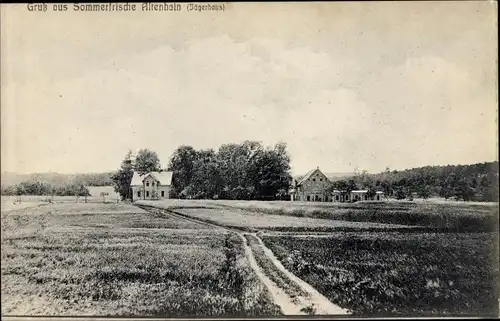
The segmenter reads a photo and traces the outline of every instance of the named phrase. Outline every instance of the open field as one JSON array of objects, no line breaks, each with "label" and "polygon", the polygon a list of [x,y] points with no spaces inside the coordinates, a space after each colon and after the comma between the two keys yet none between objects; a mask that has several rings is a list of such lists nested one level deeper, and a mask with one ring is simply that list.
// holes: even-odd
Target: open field
[{"label": "open field", "polygon": [[432,202],[384,201],[374,202],[367,201],[354,203],[321,203],[301,202],[251,202],[227,203],[225,206],[263,213],[302,217],[307,217],[358,222],[373,222],[391,224],[412,225],[429,227],[435,230],[462,232],[460,231],[479,232],[497,231],[498,217],[498,203],[450,202],[446,203],[440,202]]},{"label": "open field", "polygon": [[216,203],[214,207],[205,206],[205,208],[187,203],[182,207],[178,205],[171,205],[171,200],[167,201],[137,201],[136,204],[156,207],[171,210],[178,214],[231,228],[236,228],[251,231],[265,230],[286,231],[334,231],[338,230],[379,229],[409,229],[411,226],[365,222],[354,222],[326,219],[303,217],[296,217],[281,215],[266,214],[238,209],[218,206]]},{"label": "open field", "polygon": [[[171,200],[158,202],[138,202],[169,209],[187,216],[231,227],[262,230],[258,234],[287,269],[314,287],[334,303],[358,315],[497,315],[498,253],[497,243],[498,233],[471,233],[462,228],[461,232],[433,233],[411,229],[407,232],[386,230],[382,232],[377,230],[348,232],[319,232],[312,228],[307,231],[297,232],[297,222],[309,226],[333,224],[336,220],[289,216],[284,213],[277,215],[265,214],[266,209],[240,210],[242,202],[210,201],[208,202]],[[466,222],[463,217],[487,215],[484,205],[455,204],[444,211],[441,204],[426,205],[406,202],[384,203],[325,204],[323,208],[339,210],[346,208],[358,210],[382,209],[388,207],[394,211],[406,208],[420,211],[420,215],[441,215],[448,218],[458,214],[461,223]],[[255,248],[254,254],[267,274],[279,284],[280,273],[275,271]],[[296,289],[282,286],[291,296]],[[272,202],[262,202],[271,206],[284,203]],[[279,232],[273,231],[272,225],[281,227]],[[260,202],[248,202],[248,207],[255,206]],[[425,217],[424,222],[431,222]]]},{"label": "open field", "polygon": [[245,258],[242,240],[221,229],[170,217],[154,216],[133,206],[124,204],[72,203],[67,202],[9,211],[2,214],[1,275],[2,315],[99,315],[210,316],[280,315],[280,310],[271,301],[266,289],[254,273]]},{"label": "open field", "polygon": [[[222,208],[230,209],[235,222],[242,222],[248,218],[252,218],[252,224],[262,228],[262,214],[268,214],[287,217],[282,219],[274,217],[270,226],[280,227],[276,222],[286,221],[288,225],[292,225],[296,222],[303,221],[292,218],[312,218],[337,221],[337,223],[327,223],[322,220],[323,227],[337,225],[338,221],[351,222],[361,222],[383,224],[391,224],[392,229],[396,225],[417,226],[436,231],[457,232],[489,232],[498,230],[498,203],[450,202],[446,203],[394,201],[347,203],[325,203],[277,201],[272,202],[264,201],[194,200],[164,200],[151,202],[139,200],[139,204],[152,204],[159,207],[171,209],[191,207]],[[375,227],[376,225],[367,224],[366,226]],[[247,226],[247,222],[239,224]],[[222,222],[226,225],[232,222]],[[256,213],[251,217],[250,212]],[[215,217],[219,216],[214,212]],[[234,211],[236,209],[244,211]]]},{"label": "open field", "polygon": [[498,316],[497,287],[499,279],[498,263],[497,234],[491,233],[441,233],[429,234],[425,233],[369,232],[344,233],[340,232],[324,237],[263,236],[263,241],[275,254],[287,269],[313,286],[334,303],[350,310],[357,315],[430,315],[437,316],[451,314],[487,315]]},{"label": "open field", "polygon": [[[427,205],[405,202],[370,202],[351,204],[172,200],[135,202],[149,211],[127,203],[77,202],[73,200],[3,211],[1,219],[2,263],[2,315],[102,315],[201,316],[270,316],[298,312],[310,314],[318,308],[328,312],[346,308],[356,315],[431,315],[468,314],[497,315],[498,254],[497,233],[475,233],[465,232],[429,233],[404,225],[376,223],[380,216],[372,217],[375,222],[354,221],[355,216],[372,211],[426,215],[459,216],[463,224],[463,217],[486,216],[486,205],[454,205],[442,210],[439,204]],[[355,212],[352,221],[336,219],[345,208]],[[329,215],[309,213],[309,207],[328,211]],[[303,216],[281,210],[305,210]],[[422,227],[432,221],[424,217]],[[317,308],[310,302],[319,302]],[[149,210],[150,206],[162,210]]]},{"label": "open field", "polygon": [[[2,213],[13,210],[32,207],[36,207],[42,205],[49,204],[50,196],[30,195],[21,195],[21,202],[17,201],[18,196],[9,196],[1,195],[1,209]],[[85,197],[81,196],[77,199],[76,196],[53,196],[52,198],[54,203],[85,203]],[[103,198],[98,195],[96,196],[87,196],[87,203],[104,203]],[[105,203],[117,203],[116,198],[106,197]]]},{"label": "open field", "polygon": [[116,200],[117,198],[120,199],[120,195],[116,192],[115,191],[113,186],[86,186],[91,196],[90,197],[94,198],[98,197],[102,199],[101,194],[101,193],[105,193],[109,194],[104,198],[111,200]]}]

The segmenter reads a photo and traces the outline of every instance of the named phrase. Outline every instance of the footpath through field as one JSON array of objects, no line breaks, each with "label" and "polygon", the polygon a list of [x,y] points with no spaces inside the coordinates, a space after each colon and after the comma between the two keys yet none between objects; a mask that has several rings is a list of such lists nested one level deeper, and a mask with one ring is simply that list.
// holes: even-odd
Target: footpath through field
[{"label": "footpath through field", "polygon": [[153,206],[134,204],[138,207],[152,213],[166,215],[231,231],[241,237],[244,245],[246,256],[251,266],[261,281],[268,289],[274,301],[281,309],[284,315],[344,315],[349,314],[347,310],[340,307],[334,304],[310,285],[296,276],[285,268],[269,248],[267,248],[259,237],[257,233],[248,232],[235,227],[231,228],[194,218],[188,216],[171,209],[158,208]]}]

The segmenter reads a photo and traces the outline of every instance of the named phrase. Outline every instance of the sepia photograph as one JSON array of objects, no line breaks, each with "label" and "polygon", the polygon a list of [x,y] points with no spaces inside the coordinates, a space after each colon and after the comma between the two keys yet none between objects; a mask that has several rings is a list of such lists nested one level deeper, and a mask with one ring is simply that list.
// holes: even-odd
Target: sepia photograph
[{"label": "sepia photograph", "polygon": [[321,317],[328,319],[365,318],[499,318],[498,26],[497,1],[479,1],[395,1],[139,3],[36,3],[0,4],[1,177],[1,318],[14,321],[32,317],[131,318],[253,318],[276,319]]}]

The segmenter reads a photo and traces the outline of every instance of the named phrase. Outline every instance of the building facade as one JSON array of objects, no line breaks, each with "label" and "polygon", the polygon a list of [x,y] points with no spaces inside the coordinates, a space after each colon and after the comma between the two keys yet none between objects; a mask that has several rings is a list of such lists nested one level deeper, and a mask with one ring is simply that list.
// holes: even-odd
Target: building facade
[{"label": "building facade", "polygon": [[135,171],[131,183],[132,196],[132,200],[145,200],[168,199],[170,194],[172,179],[172,172],[164,171],[160,172],[151,172],[141,175]]},{"label": "building facade", "polygon": [[379,201],[383,199],[384,193],[380,191],[377,191],[373,197],[369,197],[368,194],[368,190],[354,190],[348,193],[344,192],[345,191],[334,190],[332,196],[333,202],[348,202],[363,201],[372,200]]},{"label": "building facade", "polygon": [[331,202],[331,196],[328,190],[331,184],[328,178],[318,168],[308,172],[306,175],[299,180],[295,180],[290,191],[291,201],[303,201],[326,202]]}]

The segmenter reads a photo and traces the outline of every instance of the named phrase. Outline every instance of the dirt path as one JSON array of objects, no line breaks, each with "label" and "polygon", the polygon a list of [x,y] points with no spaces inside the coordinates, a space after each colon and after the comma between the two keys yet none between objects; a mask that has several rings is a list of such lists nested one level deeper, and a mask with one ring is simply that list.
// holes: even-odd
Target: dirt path
[{"label": "dirt path", "polygon": [[310,285],[296,276],[285,268],[270,249],[266,247],[260,238],[254,233],[247,233],[257,240],[257,244],[254,243],[254,252],[262,252],[265,256],[280,273],[282,281],[294,285],[298,290],[292,295],[286,293],[291,291],[285,291],[285,295],[288,296],[286,303],[282,307],[284,314],[297,314],[297,309],[301,314],[314,315],[343,315],[348,314],[348,311],[336,305],[331,302]]},{"label": "dirt path", "polygon": [[246,256],[249,261],[250,265],[256,274],[263,283],[267,288],[275,304],[276,304],[280,307],[282,312],[286,315],[305,315],[304,311],[300,311],[303,307],[296,304],[293,299],[264,273],[257,263],[257,262],[251,249],[247,243],[247,241],[244,236],[240,233],[237,234],[242,238],[245,246],[245,252]]},{"label": "dirt path", "polygon": [[[251,233],[241,230],[228,228],[215,224],[206,222],[193,218],[189,218],[164,209],[153,208],[144,206],[138,206],[148,211],[156,213],[160,212],[166,215],[230,231],[240,236],[243,241],[246,256],[252,268],[263,283],[268,289],[274,301],[281,309],[284,315],[344,315],[349,314],[347,310],[336,305],[331,302],[310,285],[296,276],[285,268],[270,249],[266,247],[262,240],[258,237],[258,233]],[[250,245],[248,240],[245,236],[258,240]],[[256,255],[259,255],[259,262],[266,263],[266,267],[259,265]],[[271,269],[278,273],[269,273]]]}]

